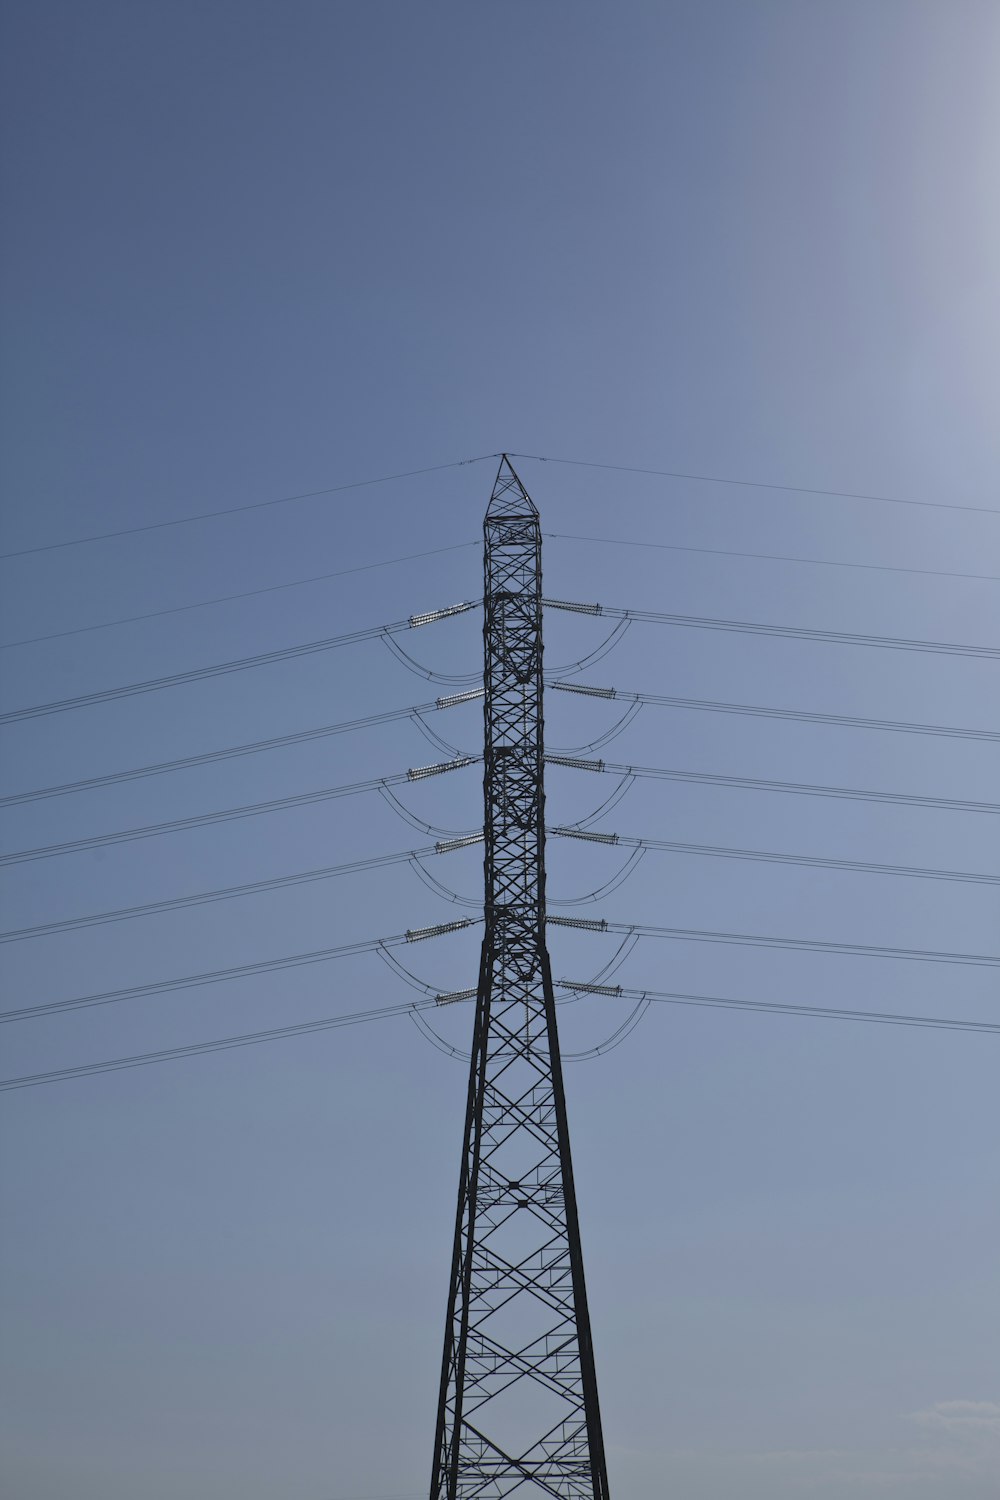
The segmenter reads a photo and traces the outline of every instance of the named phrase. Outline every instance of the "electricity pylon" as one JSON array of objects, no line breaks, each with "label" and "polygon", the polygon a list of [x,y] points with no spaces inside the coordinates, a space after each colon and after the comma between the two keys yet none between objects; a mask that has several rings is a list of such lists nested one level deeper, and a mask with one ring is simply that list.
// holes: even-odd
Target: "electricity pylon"
[{"label": "electricity pylon", "polygon": [[430,1500],[499,1500],[506,1496],[608,1500],[608,1485],[573,1177],[552,980],[545,933],[541,536],[538,512],[504,455],[485,518],[485,918]]}]

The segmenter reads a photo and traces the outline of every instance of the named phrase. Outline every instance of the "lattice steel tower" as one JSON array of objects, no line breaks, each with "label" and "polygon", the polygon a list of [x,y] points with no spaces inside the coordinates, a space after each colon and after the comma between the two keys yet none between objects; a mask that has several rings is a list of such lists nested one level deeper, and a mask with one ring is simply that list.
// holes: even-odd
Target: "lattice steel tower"
[{"label": "lattice steel tower", "polygon": [[496,1500],[511,1495],[579,1500],[607,1500],[608,1489],[545,923],[541,538],[538,512],[504,455],[485,519],[485,919],[430,1500]]}]

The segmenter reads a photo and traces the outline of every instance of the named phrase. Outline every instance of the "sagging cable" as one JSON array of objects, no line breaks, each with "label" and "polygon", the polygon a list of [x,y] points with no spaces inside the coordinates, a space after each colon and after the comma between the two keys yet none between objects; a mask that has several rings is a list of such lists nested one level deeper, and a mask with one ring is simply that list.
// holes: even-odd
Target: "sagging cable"
[{"label": "sagging cable", "polygon": [[[377,950],[378,955],[395,974],[411,988],[432,1000],[435,1004],[442,1003],[440,987],[429,984],[404,965],[388,947],[381,944]],[[475,995],[477,990],[473,989],[467,993],[463,991],[456,994],[455,998],[462,999]]]},{"label": "sagging cable", "polygon": [[422,881],[433,893],[446,899],[454,904],[482,909],[482,901],[477,898],[464,896],[452,890],[441,882],[424,867],[419,858],[413,857],[408,862],[413,870]]},{"label": "sagging cable", "polygon": [[431,681],[447,684],[457,684],[471,683],[481,678],[481,672],[470,672],[454,674],[442,673],[424,666],[418,662],[403,649],[393,635],[383,631],[381,635],[382,641],[399,662],[414,674]]},{"label": "sagging cable", "polygon": [[632,621],[625,619],[619,621],[608,637],[594,650],[576,662],[564,667],[554,669],[545,675],[546,684],[552,678],[576,675],[605,657],[618,644]]},{"label": "sagging cable", "polygon": [[598,983],[608,979],[614,975],[633,952],[640,940],[639,934],[631,933],[625,936],[610,960],[593,976],[592,983]]},{"label": "sagging cable", "polygon": [[[381,638],[388,649],[407,670],[427,680],[447,684],[463,685],[481,681],[481,671],[452,674],[444,673],[426,667],[410,655],[400,644],[392,633],[383,630]],[[551,674],[546,673],[546,683],[551,676],[560,678],[576,675],[601,660],[618,644],[631,622],[627,619],[619,621],[606,639],[595,649],[579,660],[554,669]]]},{"label": "sagging cable", "polygon": [[378,957],[400,978],[411,988],[424,995],[433,998],[436,992],[433,987],[421,980],[402,964],[388,948],[380,944],[376,950]]},{"label": "sagging cable", "polygon": [[377,787],[378,792],[397,815],[410,826],[427,835],[436,836],[445,841],[472,836],[470,831],[451,830],[442,828],[419,818],[408,809],[395,794],[384,779]]},{"label": "sagging cable", "polygon": [[467,1064],[469,1060],[469,1054],[447,1042],[433,1029],[423,1016],[422,1012],[414,1008],[410,1012],[410,1016],[419,1031],[436,1049],[454,1060]]},{"label": "sagging cable", "polygon": [[417,729],[434,748],[443,753],[453,760],[463,759],[465,755],[464,751],[447,740],[428,725],[420,713],[415,712],[409,717]]},{"label": "sagging cable", "polygon": [[612,792],[595,810],[575,823],[567,827],[579,832],[587,829],[595,822],[608,813],[614,810],[627,794],[634,783],[635,777],[630,773],[626,773]]},{"label": "sagging cable", "polygon": [[[633,873],[647,851],[643,846],[633,849],[625,863],[613,877],[597,888],[588,893],[575,898],[549,899],[549,905],[561,907],[589,904],[619,889]],[[415,856],[408,861],[412,865],[419,866],[420,860]],[[434,877],[425,872],[429,880],[437,884]],[[442,892],[448,888],[441,886]]]},{"label": "sagging cable", "polygon": [[[638,1025],[645,1015],[651,1002],[649,996],[640,999],[626,1019],[602,1043],[582,1051],[564,1054],[567,1061],[579,1061],[590,1060],[605,1055],[626,1040],[631,1033]],[[590,986],[589,993],[604,992],[600,987]],[[621,993],[620,986],[617,993]]]},{"label": "sagging cable", "polygon": [[[468,1064],[470,1053],[447,1043],[414,1008],[411,1014],[419,1030],[438,1050],[458,1061]],[[633,950],[639,940],[634,934],[625,938],[612,958],[594,977],[595,984],[617,970]],[[602,1054],[622,1039],[635,1023],[630,1017],[616,1032],[596,1049],[589,1049],[583,1052],[563,1054],[566,1060],[575,1061]],[[442,1007],[477,999],[478,991],[475,986],[458,991],[438,993],[434,997],[436,1007]],[[383,955],[393,968],[423,993],[429,993],[428,988],[391,955],[387,953]],[[577,994],[562,995],[562,991],[567,988],[561,982],[556,987],[558,1004],[567,1004],[578,998]]]},{"label": "sagging cable", "polygon": [[572,757],[585,757],[615,740],[631,724],[643,707],[642,702],[633,702],[622,717],[609,729],[595,739],[585,745],[574,747],[552,747],[552,753]]}]

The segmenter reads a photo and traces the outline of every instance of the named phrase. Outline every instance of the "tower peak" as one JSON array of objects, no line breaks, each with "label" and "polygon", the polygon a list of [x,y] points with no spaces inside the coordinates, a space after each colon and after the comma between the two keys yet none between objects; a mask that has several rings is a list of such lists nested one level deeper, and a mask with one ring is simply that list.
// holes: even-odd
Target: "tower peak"
[{"label": "tower peak", "polygon": [[492,495],[487,508],[486,515],[487,521],[502,516],[530,516],[537,519],[538,511],[505,452],[501,458]]}]

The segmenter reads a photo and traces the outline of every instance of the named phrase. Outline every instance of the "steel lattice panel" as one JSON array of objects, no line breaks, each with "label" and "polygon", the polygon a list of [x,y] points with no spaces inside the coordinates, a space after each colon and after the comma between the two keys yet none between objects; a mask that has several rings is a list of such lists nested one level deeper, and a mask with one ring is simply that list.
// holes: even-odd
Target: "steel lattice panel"
[{"label": "steel lattice panel", "polygon": [[570,1157],[551,976],[545,943],[540,526],[537,512],[506,458],[501,465],[485,522],[485,818],[486,928],[481,965],[431,1493],[431,1500],[500,1500],[508,1495],[558,1497],[562,1500],[607,1500],[608,1490]]}]

